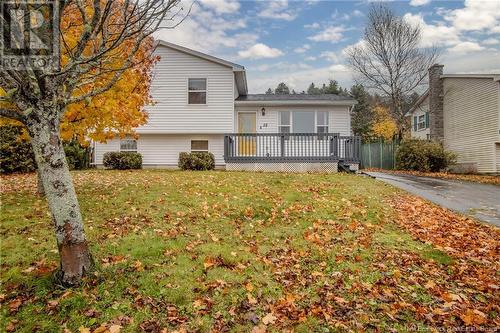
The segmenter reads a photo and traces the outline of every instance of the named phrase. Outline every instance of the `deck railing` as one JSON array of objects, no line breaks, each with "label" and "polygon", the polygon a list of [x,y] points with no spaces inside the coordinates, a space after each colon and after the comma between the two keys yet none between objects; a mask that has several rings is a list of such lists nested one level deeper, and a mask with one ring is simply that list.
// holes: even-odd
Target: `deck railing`
[{"label": "deck railing", "polygon": [[342,161],[355,163],[359,163],[360,159],[360,149],[361,141],[359,137],[353,136],[343,136],[333,133],[235,133],[225,135],[224,140],[224,154],[226,162],[237,162],[246,163],[259,162],[263,163],[270,162],[310,162],[333,161]]}]

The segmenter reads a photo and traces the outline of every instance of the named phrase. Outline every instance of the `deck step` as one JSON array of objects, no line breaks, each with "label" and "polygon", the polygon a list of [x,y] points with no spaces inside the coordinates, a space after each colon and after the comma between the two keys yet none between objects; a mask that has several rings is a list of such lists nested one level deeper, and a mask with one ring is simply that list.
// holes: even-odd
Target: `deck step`
[{"label": "deck step", "polygon": [[344,162],[339,161],[338,164],[338,170],[341,172],[351,173],[355,173],[355,170],[352,170],[349,165],[344,163]]}]

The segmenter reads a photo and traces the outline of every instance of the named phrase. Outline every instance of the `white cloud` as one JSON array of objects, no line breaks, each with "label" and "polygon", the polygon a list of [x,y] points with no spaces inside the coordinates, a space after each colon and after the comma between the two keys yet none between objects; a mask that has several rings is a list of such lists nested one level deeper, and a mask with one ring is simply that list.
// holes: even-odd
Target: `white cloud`
[{"label": "white cloud", "polygon": [[420,26],[422,34],[421,43],[421,47],[443,46],[447,46],[454,45],[460,42],[459,34],[457,30],[453,27],[442,25],[434,25],[428,24],[424,21],[423,17],[419,14],[412,14],[408,13],[404,15],[404,19],[411,24]]},{"label": "white cloud", "polygon": [[499,27],[500,23],[500,1],[496,0],[466,0],[464,3],[464,8],[449,11],[445,14],[444,18],[452,24],[457,30],[469,31],[489,29],[493,29]]},{"label": "white cloud", "polygon": [[202,5],[206,7],[214,10],[215,12],[223,14],[224,13],[232,13],[237,12],[240,8],[240,4],[238,1],[234,0],[198,0]]},{"label": "white cloud", "polygon": [[484,50],[484,47],[480,46],[478,43],[474,42],[462,42],[448,49],[449,52],[452,53],[464,54],[467,53],[480,51]]},{"label": "white cloud", "polygon": [[258,15],[259,17],[272,19],[276,19],[290,21],[294,20],[297,16],[297,13],[294,11],[289,9],[288,4],[288,0],[274,0],[272,1],[268,1],[264,2],[265,4],[263,8]]},{"label": "white cloud", "polygon": [[317,59],[317,57],[313,56],[309,56],[305,58],[304,59],[304,60],[309,61],[316,61]]},{"label": "white cloud", "polygon": [[299,53],[304,53],[308,50],[310,49],[310,45],[308,44],[304,44],[303,46],[295,48],[294,51],[294,52]]},{"label": "white cloud", "polygon": [[239,51],[238,56],[243,59],[247,59],[248,58],[252,59],[269,58],[275,58],[283,55],[283,52],[278,49],[270,47],[266,45],[261,43],[257,43],[246,50]]},{"label": "white cloud", "polygon": [[320,24],[316,22],[315,22],[311,24],[306,24],[305,23],[304,28],[309,29],[318,29],[320,26]]},{"label": "white cloud", "polygon": [[489,38],[482,41],[482,43],[486,45],[493,45],[500,44],[500,39],[493,38]]},{"label": "white cloud", "polygon": [[432,1],[430,0],[411,0],[410,3],[411,6],[420,6],[429,4]]},{"label": "white cloud", "polygon": [[360,17],[364,16],[364,13],[359,10],[355,9],[357,10],[355,10],[352,12],[352,16],[356,17]]},{"label": "white cloud", "polygon": [[328,41],[333,43],[337,42],[343,39],[343,33],[347,30],[343,27],[339,26],[340,27],[328,27],[322,31],[317,34],[313,36],[308,37],[308,39],[313,41],[322,42]]},{"label": "white cloud", "polygon": [[[250,32],[234,34],[234,30],[241,29],[246,27],[246,20],[242,18],[229,16],[226,14],[218,14],[216,11],[206,10],[198,3],[194,3],[193,7],[189,16],[174,29],[163,29],[155,34],[155,38],[161,39],[197,50],[203,52],[216,55],[220,55],[220,51],[226,48],[243,48],[248,47],[256,43],[259,37],[257,34]],[[184,17],[179,14],[178,18]]]},{"label": "white cloud", "polygon": [[328,60],[328,61],[335,62],[339,62],[340,59],[339,54],[338,52],[330,51],[325,51],[320,54],[321,59],[322,58],[324,58]]},{"label": "white cloud", "polygon": [[256,70],[260,72],[267,72],[270,70],[279,70],[287,72],[291,72],[299,70],[311,69],[312,67],[311,65],[304,63],[297,63],[281,62],[277,62],[279,63],[270,64],[266,64],[260,65],[250,70]]},{"label": "white cloud", "polygon": [[475,53],[473,57],[468,54],[458,54],[449,52],[445,53],[440,61],[445,65],[444,70],[445,73],[475,73],[479,74],[484,73],[500,73],[500,64],[497,59],[500,59],[500,51],[496,50],[495,51],[483,50],[483,51]]},{"label": "white cloud", "polygon": [[332,72],[348,72],[349,70],[350,69],[346,66],[341,64],[336,64],[331,66],[330,65],[329,70]]}]

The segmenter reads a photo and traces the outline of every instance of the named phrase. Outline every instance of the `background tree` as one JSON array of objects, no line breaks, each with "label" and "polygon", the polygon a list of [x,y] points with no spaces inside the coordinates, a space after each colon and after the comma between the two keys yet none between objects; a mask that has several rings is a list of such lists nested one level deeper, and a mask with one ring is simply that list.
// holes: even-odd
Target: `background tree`
[{"label": "background tree", "polygon": [[321,94],[321,90],[317,87],[316,87],[314,83],[311,83],[308,88],[307,90],[307,94],[312,95],[317,95]]},{"label": "background tree", "polygon": [[353,107],[352,112],[352,120],[351,122],[354,135],[361,136],[364,141],[368,140],[372,134],[372,127],[374,120],[374,116],[372,111],[372,107],[370,103],[370,94],[366,91],[362,85],[357,84],[352,86],[350,92],[350,96],[355,99],[358,103]]},{"label": "background tree", "polygon": [[275,90],[275,94],[290,94],[290,90],[288,86],[283,82],[279,83]]},{"label": "background tree", "polygon": [[[0,97],[0,115],[21,122],[28,130],[38,169],[42,179],[53,221],[61,262],[59,277],[64,286],[79,284],[83,275],[92,268],[92,259],[85,235],[79,206],[68,168],[61,139],[61,118],[78,122],[84,118],[72,105],[83,103],[87,106],[95,102],[95,113],[91,116],[106,117],[106,112],[99,112],[104,103],[101,95],[125,83],[119,82],[128,71],[140,71],[143,80],[150,82],[149,67],[141,64],[154,62],[151,34],[160,28],[164,22],[172,21],[180,13],[179,0],[89,0],[83,1],[59,0],[62,21],[59,22],[61,33],[60,54],[55,54],[61,65],[59,69],[45,68],[18,70],[0,68],[0,86],[5,93]],[[15,24],[3,10],[1,19],[4,26]],[[127,113],[123,105],[109,105]],[[132,98],[141,98],[139,94]]]},{"label": "background tree", "polygon": [[404,100],[426,79],[427,69],[437,60],[437,53],[435,49],[420,49],[421,31],[420,26],[415,26],[407,22],[403,18],[396,15],[387,5],[373,5],[368,15],[368,21],[365,28],[363,42],[347,50],[348,60],[351,67],[357,74],[357,82],[370,89],[374,89],[387,97],[391,115],[398,127],[398,133],[400,137],[409,128],[405,117],[406,110]]},{"label": "background tree", "polygon": [[398,127],[396,123],[392,117],[390,113],[389,108],[382,105],[378,105],[373,108],[374,121],[371,130],[374,136],[378,138],[382,138],[386,140],[391,140],[395,137],[398,132]]},{"label": "background tree", "polygon": [[265,94],[270,95],[270,94],[274,94],[273,90],[270,88],[269,87]]}]

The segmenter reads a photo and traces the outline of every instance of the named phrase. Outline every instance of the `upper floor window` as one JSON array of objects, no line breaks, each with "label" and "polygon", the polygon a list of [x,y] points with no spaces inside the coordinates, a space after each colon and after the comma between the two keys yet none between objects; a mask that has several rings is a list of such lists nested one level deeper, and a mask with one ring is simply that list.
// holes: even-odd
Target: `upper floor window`
[{"label": "upper floor window", "polygon": [[206,140],[192,140],[191,143],[191,152],[208,152],[208,141]]},{"label": "upper floor window", "polygon": [[137,141],[133,139],[123,139],[121,140],[120,141],[120,151],[123,152],[137,152]]},{"label": "upper floor window", "polygon": [[425,115],[419,115],[418,118],[417,129],[420,130],[425,129],[426,127]]},{"label": "upper floor window", "polygon": [[207,78],[188,78],[188,104],[206,104],[207,98]]}]

